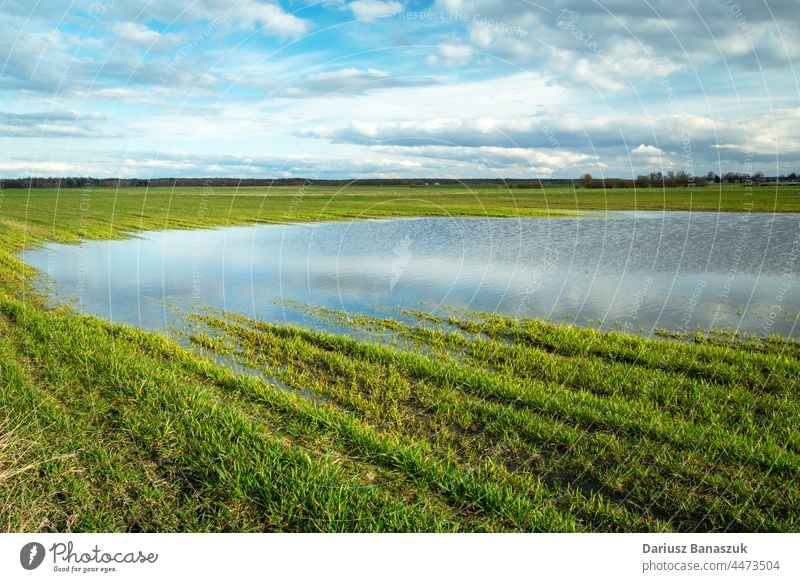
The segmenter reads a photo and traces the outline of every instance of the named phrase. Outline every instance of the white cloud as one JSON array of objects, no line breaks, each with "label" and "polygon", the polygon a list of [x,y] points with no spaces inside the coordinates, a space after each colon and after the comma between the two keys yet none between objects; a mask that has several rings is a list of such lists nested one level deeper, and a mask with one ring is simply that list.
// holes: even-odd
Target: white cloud
[{"label": "white cloud", "polygon": [[404,6],[401,2],[393,0],[354,0],[348,4],[348,8],[351,10],[355,17],[361,20],[373,20],[379,18],[395,15],[403,10]]},{"label": "white cloud", "polygon": [[447,66],[454,67],[461,66],[468,63],[473,59],[474,51],[472,47],[466,44],[450,43],[442,43],[437,48],[437,52],[427,56],[427,63],[430,65],[443,64]]},{"label": "white cloud", "polygon": [[[601,167],[617,173],[660,163],[676,169],[687,163],[682,144],[687,140],[697,170],[718,169],[719,159],[739,172],[750,154],[755,165],[800,160],[800,111],[790,59],[800,59],[800,14],[795,3],[736,0],[747,23],[739,22],[726,3],[552,1],[548,4],[514,0],[438,0],[435,4],[388,0],[324,0],[322,4],[306,0],[279,3],[275,0],[197,0],[184,4],[138,0],[111,3],[77,0],[78,6],[103,6],[104,12],[92,15],[46,0],[33,7],[22,0],[5,0],[0,27],[0,88],[13,115],[0,115],[0,138],[7,153],[6,168],[60,162],[63,149],[73,144],[84,151],[65,157],[73,168],[114,175],[126,159],[131,171],[217,173],[337,175],[452,173],[456,175],[558,173],[580,166]],[[425,20],[375,21],[407,8],[439,15]],[[103,156],[109,144],[130,151],[151,151],[155,142],[167,154]],[[336,26],[302,40],[322,10],[328,10],[319,24]],[[563,7],[573,11],[568,24],[558,22]],[[186,159],[168,153],[188,151]]]},{"label": "white cloud", "polygon": [[630,151],[632,155],[641,156],[656,156],[663,155],[665,152],[659,148],[651,145],[640,144],[640,145]]},{"label": "white cloud", "polygon": [[800,13],[795,2],[779,2],[766,7],[761,0],[744,0],[735,4],[720,2],[687,3],[681,2],[640,3],[611,0],[603,3],[557,0],[544,4],[495,0],[437,0],[432,9],[456,14],[465,24],[468,39],[474,48],[490,57],[547,72],[555,77],[576,84],[591,82],[600,91],[623,91],[631,85],[643,85],[655,76],[666,77],[676,72],[715,66],[740,70],[788,69],[793,61],[800,59]]},{"label": "white cloud", "polygon": [[68,163],[45,161],[16,161],[10,162],[4,161],[0,161],[0,174],[8,176],[34,176],[69,175],[74,166]]},{"label": "white cloud", "polygon": [[513,145],[516,136],[531,134],[537,131],[537,120],[531,117],[501,120],[489,117],[467,119],[455,118],[436,118],[425,120],[412,120],[376,123],[354,120],[347,126],[339,129],[319,128],[300,130],[303,136],[328,138],[337,141],[360,143],[389,142],[405,142],[410,145],[437,142],[455,146],[464,145]]},{"label": "white cloud", "polygon": [[644,83],[651,83],[659,78],[665,78],[681,69],[681,65],[666,58],[652,58],[645,55],[632,56],[626,52],[616,53],[598,58],[581,57],[576,60],[576,55],[569,53],[561,53],[553,59],[553,63],[561,63],[560,72],[553,74],[557,77],[581,85],[592,91],[623,91]]},{"label": "white cloud", "polygon": [[[278,4],[266,4],[253,0],[243,0],[238,5],[237,12],[231,17],[245,27],[249,29],[251,22],[261,26],[264,33],[284,38],[296,38],[307,32],[308,26],[305,21],[292,14],[287,13]],[[233,7],[237,7],[234,2]]]},{"label": "white cloud", "polygon": [[116,138],[129,132],[127,128],[123,130],[108,127],[109,118],[99,114],[86,114],[73,110],[54,110],[48,111],[21,113],[10,113],[0,111],[0,133],[6,137],[29,138],[61,137],[70,138],[84,137],[103,138]]},{"label": "white cloud", "polygon": [[158,46],[164,46],[169,47],[174,46],[185,40],[185,35],[170,32],[162,33],[135,22],[120,22],[111,27],[117,38],[116,42],[128,43],[149,49]]},{"label": "white cloud", "polygon": [[404,121],[427,122],[434,119],[489,118],[497,117],[497,111],[502,111],[505,117],[524,117],[539,109],[550,107],[557,108],[564,102],[566,94],[562,87],[548,83],[538,75],[530,73],[522,73],[504,77],[476,81],[442,76],[435,85],[390,88],[376,93],[352,95],[335,94],[328,98],[311,103],[303,103],[286,110],[286,115],[300,117],[299,127],[327,126],[333,130],[352,120],[368,123],[382,124],[387,123],[394,124]]},{"label": "white cloud", "polygon": [[250,80],[243,78],[237,81],[245,86],[254,82],[260,86],[271,89],[270,96],[293,98],[329,98],[333,95],[364,95],[375,90],[384,89],[434,85],[441,82],[435,78],[422,76],[401,77],[392,75],[389,71],[374,68],[360,69],[353,66],[336,70],[311,73],[288,79],[258,79]]},{"label": "white cloud", "polygon": [[219,0],[196,0],[187,3],[165,2],[153,2],[149,0],[104,1],[98,0],[92,2],[88,10],[90,17],[96,24],[111,20],[133,22],[143,25],[155,21],[175,26],[196,23],[204,20],[213,30],[235,27],[251,30],[256,26],[261,27],[264,34],[281,38],[297,38],[308,30],[308,22],[284,10],[277,0],[237,0],[233,2],[223,2]]},{"label": "white cloud", "polygon": [[505,168],[515,168],[539,175],[550,175],[559,170],[585,165],[597,158],[584,153],[565,150],[543,150],[530,148],[506,147],[449,147],[448,146],[371,146],[371,150],[405,156],[417,156],[429,159],[450,160],[469,162],[477,168],[496,170],[502,174]]}]

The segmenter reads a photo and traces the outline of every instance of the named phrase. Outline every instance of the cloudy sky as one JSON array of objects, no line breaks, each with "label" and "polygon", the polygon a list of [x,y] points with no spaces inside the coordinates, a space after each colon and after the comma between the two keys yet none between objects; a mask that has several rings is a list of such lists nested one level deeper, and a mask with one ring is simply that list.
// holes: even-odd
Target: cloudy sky
[{"label": "cloudy sky", "polygon": [[538,3],[527,0],[200,0],[182,2],[141,0],[0,0],[0,177],[71,175],[142,177],[196,176],[345,178],[356,177],[572,177],[585,173],[626,177],[650,171],[762,171],[770,175],[800,170],[800,0],[554,0]]}]

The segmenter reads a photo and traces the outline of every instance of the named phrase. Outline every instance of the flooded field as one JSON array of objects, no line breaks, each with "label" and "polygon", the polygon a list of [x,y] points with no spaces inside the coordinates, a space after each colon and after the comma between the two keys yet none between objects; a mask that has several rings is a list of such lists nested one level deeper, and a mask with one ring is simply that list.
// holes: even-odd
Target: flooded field
[{"label": "flooded field", "polygon": [[681,333],[718,328],[762,336],[799,337],[800,287],[796,286],[800,247],[800,214],[613,212],[578,218],[526,219],[478,218],[430,218],[235,227],[211,230],[178,230],[146,232],[133,239],[85,242],[79,245],[50,244],[24,253],[23,258],[46,274],[55,301],[72,301],[80,310],[152,330],[176,324],[176,312],[169,306],[190,304],[217,307],[266,321],[308,323],[307,317],[285,307],[289,301],[372,315],[403,307],[438,313],[451,308],[466,308],[523,318],[532,317],[650,335],[655,329]]}]

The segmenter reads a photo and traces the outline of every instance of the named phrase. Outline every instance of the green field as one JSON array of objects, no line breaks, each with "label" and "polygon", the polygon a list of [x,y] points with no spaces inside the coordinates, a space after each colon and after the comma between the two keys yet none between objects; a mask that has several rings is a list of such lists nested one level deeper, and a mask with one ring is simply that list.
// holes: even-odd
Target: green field
[{"label": "green field", "polygon": [[746,212],[800,212],[800,187],[747,187],[735,185],[699,188],[603,189],[587,189],[557,186],[543,189],[505,188],[499,186],[404,188],[373,188],[361,187],[339,188],[310,187],[250,188],[107,189],[33,190],[0,190],[0,222],[18,227],[26,226],[35,238],[68,238],[78,234],[95,237],[106,237],[139,229],[173,228],[242,223],[350,219],[387,216],[534,216],[604,210],[668,210]]},{"label": "green field", "polygon": [[[43,242],[116,237],[144,229],[193,228],[232,224],[424,215],[540,216],[609,209],[800,212],[800,194],[793,189],[728,187],[687,190],[608,190],[466,188],[246,189],[3,191],[0,201],[0,528],[15,531],[800,531],[800,346],[794,341],[694,337],[683,342],[652,340],[530,320],[521,322],[488,314],[460,313],[443,320],[409,311],[407,323],[321,311],[315,314],[382,340],[378,342],[256,321],[211,311],[193,318],[183,346],[158,335],[45,306],[30,284],[35,274],[14,256],[20,249]],[[219,358],[237,361],[254,372],[236,375]]]}]

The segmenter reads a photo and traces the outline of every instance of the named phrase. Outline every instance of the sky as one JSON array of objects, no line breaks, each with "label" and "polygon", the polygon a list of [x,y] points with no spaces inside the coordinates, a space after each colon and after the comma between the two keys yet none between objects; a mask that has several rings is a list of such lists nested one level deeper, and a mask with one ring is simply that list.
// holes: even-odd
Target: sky
[{"label": "sky", "polygon": [[538,3],[527,0],[187,0],[0,0],[0,176],[190,177],[425,178],[534,178],[592,176],[630,177],[655,171],[786,174],[800,169],[800,0],[554,0]]}]

